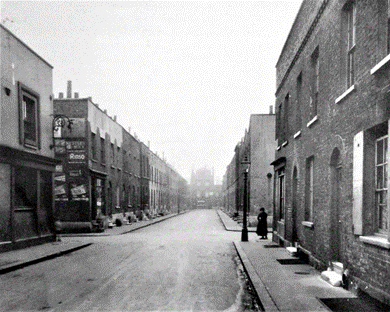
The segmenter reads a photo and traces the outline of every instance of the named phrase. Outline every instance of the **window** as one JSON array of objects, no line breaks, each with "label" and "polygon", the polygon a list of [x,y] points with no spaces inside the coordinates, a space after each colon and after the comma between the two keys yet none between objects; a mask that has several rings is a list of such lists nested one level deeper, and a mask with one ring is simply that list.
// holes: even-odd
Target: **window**
[{"label": "window", "polygon": [[14,202],[15,208],[32,209],[37,209],[37,194],[38,184],[37,175],[37,171],[34,169],[23,167],[16,167],[15,172],[18,174],[15,174]]},{"label": "window", "polygon": [[106,162],[105,155],[105,141],[102,137],[100,140],[101,140],[101,163],[105,163]]},{"label": "window", "polygon": [[297,89],[296,91],[297,95],[297,99],[295,112],[295,130],[298,131],[301,129],[302,118],[301,113],[302,93],[302,73],[300,73],[297,79]]},{"label": "window", "polygon": [[117,147],[117,163],[118,167],[121,167],[120,162],[120,147]]},{"label": "window", "polygon": [[311,88],[310,103],[310,119],[314,118],[317,114],[318,101],[319,87],[319,51],[318,46],[313,53],[311,57],[312,82]]},{"label": "window", "polygon": [[[388,175],[389,151],[388,147],[389,129],[389,122],[387,121],[371,128],[357,133],[354,138],[353,163],[353,227],[355,235],[364,235],[365,238],[373,236],[380,238],[384,236],[389,237],[390,232],[389,223],[390,214],[388,196]],[[387,242],[386,248],[390,246]],[[388,238],[384,239],[388,242]]]},{"label": "window", "polygon": [[278,180],[277,181],[278,185],[277,188],[278,186],[277,192],[278,190],[278,196],[279,216],[279,220],[284,220],[285,210],[285,171],[283,167],[282,169],[278,170],[277,173]]},{"label": "window", "polygon": [[314,157],[312,156],[307,159],[306,164],[306,191],[305,212],[305,221],[309,221],[311,222],[313,221],[314,197]]},{"label": "window", "polygon": [[20,82],[18,83],[19,95],[19,114],[20,118],[19,123],[20,133],[20,143],[26,146],[36,148],[40,148],[39,127],[39,95],[30,89]]},{"label": "window", "polygon": [[291,95],[287,94],[284,100],[284,104],[283,121],[284,136],[283,140],[286,140],[287,138],[288,133],[289,129],[288,125],[289,109],[289,100],[290,96]]},{"label": "window", "polygon": [[388,0],[387,17],[387,53],[390,54],[390,0]]},{"label": "window", "polygon": [[111,159],[112,163],[110,164],[114,165],[115,161],[115,152],[114,145],[115,144],[111,143]]},{"label": "window", "polygon": [[91,151],[92,159],[96,159],[96,136],[95,134],[91,132]]},{"label": "window", "polygon": [[351,87],[355,81],[355,55],[356,33],[356,4],[352,1],[347,4],[346,8],[347,20],[347,88]]},{"label": "window", "polygon": [[377,228],[379,233],[386,233],[388,229],[387,215],[387,198],[388,184],[387,180],[388,162],[388,136],[384,136],[376,140],[375,159],[376,160],[375,167],[375,182],[376,187],[375,192],[376,219]]},{"label": "window", "polygon": [[277,137],[281,140],[282,140],[283,134],[283,128],[282,115],[283,117],[282,110],[282,103],[280,103],[279,106],[277,114]]}]

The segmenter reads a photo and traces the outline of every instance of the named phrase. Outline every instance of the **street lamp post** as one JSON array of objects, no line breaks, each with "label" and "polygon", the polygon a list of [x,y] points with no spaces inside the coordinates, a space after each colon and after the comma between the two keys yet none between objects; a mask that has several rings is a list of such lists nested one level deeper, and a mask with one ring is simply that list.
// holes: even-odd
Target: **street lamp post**
[{"label": "street lamp post", "polygon": [[245,242],[248,241],[248,236],[247,219],[248,199],[247,183],[249,167],[250,167],[250,161],[249,161],[247,156],[245,156],[243,161],[240,163],[243,165],[244,171],[244,195],[243,216],[243,226],[241,236],[241,241]]}]

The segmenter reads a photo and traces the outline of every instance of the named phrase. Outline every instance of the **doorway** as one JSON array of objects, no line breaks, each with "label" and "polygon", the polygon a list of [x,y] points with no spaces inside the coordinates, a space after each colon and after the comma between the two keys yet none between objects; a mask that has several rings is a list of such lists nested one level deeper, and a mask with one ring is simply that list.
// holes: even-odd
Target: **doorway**
[{"label": "doorway", "polygon": [[330,252],[332,260],[337,261],[341,261],[341,229],[340,206],[341,184],[342,172],[342,168],[340,158],[340,154],[339,149],[335,148],[332,153],[330,164],[330,168],[331,202],[331,212],[330,244],[331,250]]},{"label": "doorway", "polygon": [[298,181],[298,174],[297,167],[294,167],[293,173],[293,177],[292,182],[293,182],[292,187],[292,243],[294,247],[298,241],[297,226],[297,211],[298,207],[297,201]]}]

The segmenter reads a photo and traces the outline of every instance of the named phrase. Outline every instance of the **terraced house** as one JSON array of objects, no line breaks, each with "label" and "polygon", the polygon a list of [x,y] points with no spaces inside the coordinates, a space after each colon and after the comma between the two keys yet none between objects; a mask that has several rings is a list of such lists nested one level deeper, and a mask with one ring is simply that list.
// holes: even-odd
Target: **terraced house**
[{"label": "terraced house", "polygon": [[52,75],[53,67],[5,27],[0,24],[1,44],[1,95],[0,118],[0,251],[29,246],[54,240],[53,195],[52,191],[53,175],[56,163],[52,146],[52,124],[53,120]]},{"label": "terraced house", "polygon": [[385,302],[390,303],[390,214],[388,185],[389,175],[388,165],[389,159],[388,143],[390,110],[390,2],[386,0],[335,0],[313,1],[304,0],[283,48],[276,66],[277,74],[276,106],[277,110],[276,130],[277,148],[273,164],[275,178],[273,240],[286,246],[294,246],[315,265],[320,268],[339,267],[347,287],[362,290]]}]

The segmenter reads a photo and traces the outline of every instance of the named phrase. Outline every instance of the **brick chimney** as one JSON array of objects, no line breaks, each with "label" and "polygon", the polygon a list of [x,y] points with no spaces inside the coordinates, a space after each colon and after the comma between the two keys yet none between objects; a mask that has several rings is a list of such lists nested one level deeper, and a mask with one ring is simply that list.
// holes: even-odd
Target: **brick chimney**
[{"label": "brick chimney", "polygon": [[79,98],[79,93],[77,92],[74,93],[74,98],[77,99]]},{"label": "brick chimney", "polygon": [[61,100],[64,96],[64,93],[63,92],[59,92],[59,97]]},{"label": "brick chimney", "polygon": [[68,79],[67,86],[67,98],[72,98],[72,82],[69,80]]},{"label": "brick chimney", "polygon": [[269,114],[272,115],[273,113],[273,107],[271,104],[269,107]]}]

